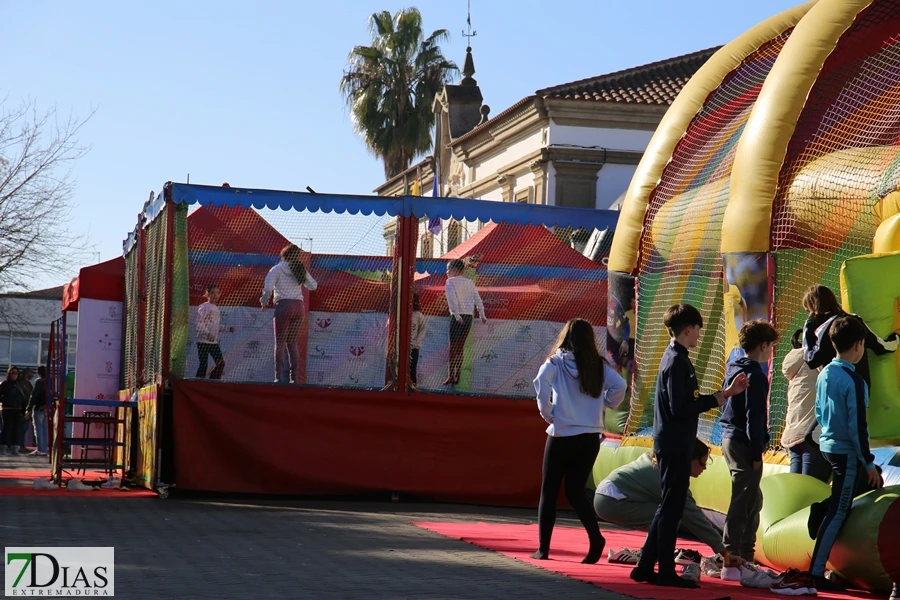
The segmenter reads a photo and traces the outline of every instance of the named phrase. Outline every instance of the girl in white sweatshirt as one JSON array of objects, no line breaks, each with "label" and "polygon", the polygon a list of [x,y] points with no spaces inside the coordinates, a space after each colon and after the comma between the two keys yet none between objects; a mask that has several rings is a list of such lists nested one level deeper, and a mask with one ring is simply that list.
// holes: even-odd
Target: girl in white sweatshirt
[{"label": "girl in white sweatshirt", "polygon": [[220,295],[220,291],[216,284],[211,284],[206,289],[204,295],[206,301],[198,307],[197,344],[199,363],[198,370],[196,374],[196,378],[205,378],[207,373],[208,360],[211,356],[215,364],[209,375],[211,379],[221,379],[225,364],[218,340],[221,318],[221,314],[217,304]]},{"label": "girl in white sweatshirt", "polygon": [[[264,311],[274,296],[275,310],[274,325],[275,347],[274,355],[275,375],[275,383],[286,382],[299,383],[299,373],[300,355],[298,345],[298,337],[306,318],[302,286],[306,286],[311,291],[317,290],[317,283],[307,270],[301,259],[301,248],[291,243],[280,252],[281,261],[270,270],[265,278],[263,291],[260,301]],[[285,376],[285,353],[289,359],[289,373]]]},{"label": "girl in white sweatshirt", "polygon": [[556,501],[564,478],[566,497],[588,533],[591,548],[582,563],[595,564],[601,557],[605,543],[592,506],[584,491],[599,450],[605,409],[618,407],[624,397],[627,383],[600,355],[597,349],[593,327],[583,319],[572,319],[565,325],[555,345],[556,350],[541,367],[534,382],[540,414],[549,423],[543,463],[542,487],[539,508],[539,548],[531,558],[548,559],[550,541],[556,517]]}]

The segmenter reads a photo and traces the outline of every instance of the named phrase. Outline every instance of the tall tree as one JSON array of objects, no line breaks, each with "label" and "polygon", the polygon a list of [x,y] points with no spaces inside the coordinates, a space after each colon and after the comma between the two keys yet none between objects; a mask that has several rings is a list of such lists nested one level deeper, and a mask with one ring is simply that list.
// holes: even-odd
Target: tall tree
[{"label": "tall tree", "polygon": [[69,273],[87,257],[86,241],[83,236],[73,235],[68,228],[75,186],[70,169],[88,150],[77,141],[77,134],[88,119],[60,116],[55,109],[39,113],[34,101],[26,101],[10,107],[0,97],[0,293],[32,288],[37,274],[61,275]]},{"label": "tall tree", "polygon": [[445,58],[439,44],[450,39],[448,31],[440,28],[425,38],[422,28],[422,16],[416,7],[399,10],[393,17],[388,11],[373,14],[369,19],[369,27],[372,38],[371,46],[354,46],[348,57],[348,67],[341,80],[340,90],[350,108],[354,127],[371,151],[383,161],[386,178],[391,178],[409,167],[415,157],[431,149],[434,122],[433,101],[444,85],[458,73],[457,65]]}]

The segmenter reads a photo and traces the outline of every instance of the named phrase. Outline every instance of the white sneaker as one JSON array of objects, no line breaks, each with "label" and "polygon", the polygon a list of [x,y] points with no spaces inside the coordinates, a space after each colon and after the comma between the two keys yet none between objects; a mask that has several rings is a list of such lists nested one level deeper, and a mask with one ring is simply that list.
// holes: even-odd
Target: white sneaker
[{"label": "white sneaker", "polygon": [[618,550],[610,548],[608,552],[608,562],[614,564],[626,564],[630,565],[638,563],[641,555],[641,550],[633,550],[626,548],[622,548]]},{"label": "white sneaker", "polygon": [[121,486],[121,478],[113,476],[103,483],[100,487],[104,489],[119,489]]},{"label": "white sneaker", "polygon": [[746,566],[741,569],[742,575],[740,582],[742,586],[746,587],[764,589],[770,589],[772,585],[776,583],[776,579],[766,571],[752,568]]},{"label": "white sneaker", "polygon": [[684,564],[682,571],[682,578],[694,582],[699,582],[700,578],[701,571],[699,565],[695,563]]},{"label": "white sneaker", "polygon": [[722,568],[724,563],[724,559],[721,554],[717,554],[710,557],[704,557],[701,561],[700,565],[702,573],[709,577],[720,578]]},{"label": "white sneaker", "polygon": [[721,569],[720,579],[726,581],[741,581],[743,574],[741,568],[737,567],[726,566]]},{"label": "white sneaker", "polygon": [[86,485],[79,479],[76,478],[69,481],[67,485],[67,490],[71,492],[73,491],[77,492],[84,491],[93,491],[94,489],[92,486]]},{"label": "white sneaker", "polygon": [[56,485],[51,479],[48,478],[44,479],[38,479],[34,481],[33,486],[33,490],[45,491],[56,490],[60,488]]}]

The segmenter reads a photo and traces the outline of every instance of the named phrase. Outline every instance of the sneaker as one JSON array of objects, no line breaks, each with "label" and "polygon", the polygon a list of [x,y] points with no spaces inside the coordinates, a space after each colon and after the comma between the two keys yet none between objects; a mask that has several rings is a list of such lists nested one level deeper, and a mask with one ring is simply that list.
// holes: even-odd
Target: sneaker
[{"label": "sneaker", "polygon": [[675,563],[679,565],[700,564],[702,560],[702,556],[699,551],[688,549],[675,549]]},{"label": "sneaker", "polygon": [[834,592],[842,592],[846,590],[846,587],[841,584],[837,581],[837,577],[833,575],[831,578],[823,576],[817,576],[813,575],[812,578],[814,584],[817,591]]},{"label": "sneaker", "polygon": [[45,478],[41,479],[34,480],[33,487],[34,490],[45,491],[55,490],[59,489],[57,485],[49,478]]},{"label": "sneaker", "polygon": [[100,487],[104,489],[119,489],[121,486],[121,478],[113,476],[103,483]]},{"label": "sneaker", "polygon": [[633,550],[626,548],[622,548],[618,550],[610,548],[608,552],[608,562],[614,564],[622,564],[633,565],[638,563],[641,555],[641,550]]},{"label": "sneaker", "polygon": [[724,557],[720,554],[716,554],[710,557],[704,557],[701,561],[700,566],[702,573],[709,577],[714,577],[719,578],[724,564]]},{"label": "sneaker", "polygon": [[893,585],[890,597],[889,596],[890,600],[895,600],[900,599],[900,589],[898,589],[898,583],[894,582]]},{"label": "sneaker", "polygon": [[770,591],[779,595],[797,596],[804,595],[817,595],[817,591],[809,573],[799,571],[795,569],[791,569],[785,573],[781,580],[771,585]]},{"label": "sneaker", "polygon": [[775,572],[770,569],[766,568],[759,564],[754,562],[744,562],[743,568],[749,571],[762,573],[769,577],[772,580],[781,578],[783,576],[780,574]]},{"label": "sneaker", "polygon": [[742,578],[743,574],[741,569],[743,562],[739,556],[726,552],[723,558],[723,566],[721,571],[720,578],[725,581],[735,581],[739,582]]},{"label": "sneaker", "polygon": [[700,565],[695,563],[691,563],[683,566],[682,573],[682,578],[697,583],[700,579],[701,570],[700,569]]},{"label": "sneaker", "polygon": [[745,566],[741,568],[742,575],[740,581],[741,585],[745,587],[764,589],[770,589],[773,584],[777,583],[776,578],[774,578],[765,570],[751,568]]},{"label": "sneaker", "polygon": [[95,489],[92,486],[86,485],[79,479],[76,478],[69,481],[67,485],[67,490],[71,492],[92,491]]}]

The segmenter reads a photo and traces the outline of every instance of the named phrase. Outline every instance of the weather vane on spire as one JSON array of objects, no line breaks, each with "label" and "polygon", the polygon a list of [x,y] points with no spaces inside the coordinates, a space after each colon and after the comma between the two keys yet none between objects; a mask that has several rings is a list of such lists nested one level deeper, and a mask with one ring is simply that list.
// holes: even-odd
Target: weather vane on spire
[{"label": "weather vane on spire", "polygon": [[477,31],[472,31],[471,16],[471,0],[468,0],[467,23],[467,31],[462,31],[462,36],[468,38],[468,45],[471,45],[471,38],[477,36]]}]

